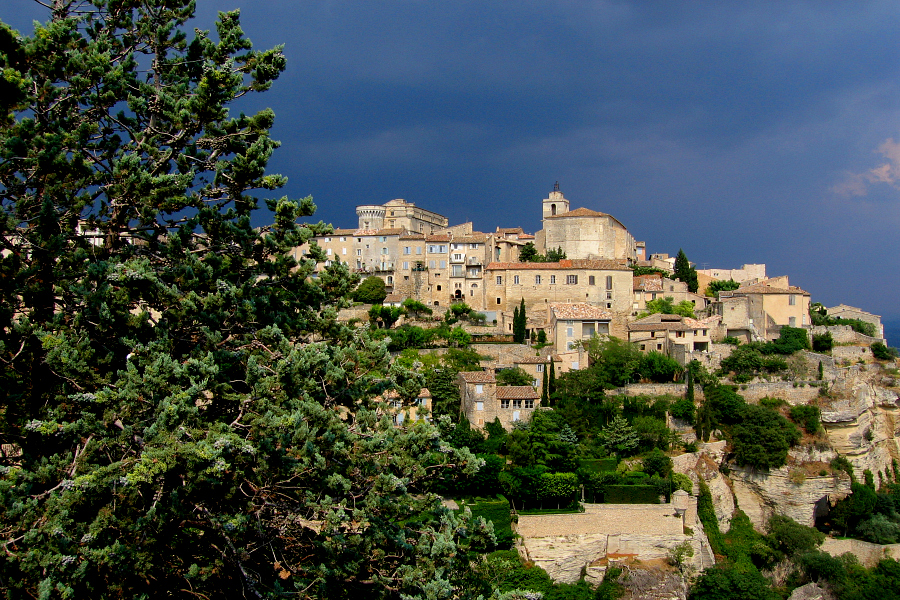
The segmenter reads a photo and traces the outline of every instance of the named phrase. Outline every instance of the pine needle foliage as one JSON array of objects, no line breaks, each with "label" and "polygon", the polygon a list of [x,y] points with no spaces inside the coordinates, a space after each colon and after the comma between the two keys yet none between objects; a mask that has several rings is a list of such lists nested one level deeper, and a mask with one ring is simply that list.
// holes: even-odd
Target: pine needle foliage
[{"label": "pine needle foliage", "polygon": [[[146,598],[165,595],[199,597],[448,597],[466,566],[467,550],[492,542],[491,526],[442,509],[431,484],[455,469],[474,472],[480,462],[469,453],[448,448],[433,425],[394,428],[372,398],[391,387],[407,402],[422,385],[421,376],[389,365],[385,344],[337,323],[337,313],[358,280],[343,264],[330,265],[317,280],[310,277],[321,251],[297,262],[287,252],[328,228],[297,223],[314,212],[313,199],[261,198],[287,181],[265,169],[278,143],[269,136],[275,115],[268,109],[251,115],[229,110],[241,97],[267,90],[286,66],[281,48],[254,50],[242,31],[238,12],[220,13],[214,34],[187,26],[196,4],[186,0],[54,0],[49,20],[24,37],[0,22],[0,243],[0,387],[5,395],[0,414],[0,534],[6,555],[0,565],[0,585],[8,597]],[[271,227],[252,228],[249,220],[262,199],[275,216]]]}]

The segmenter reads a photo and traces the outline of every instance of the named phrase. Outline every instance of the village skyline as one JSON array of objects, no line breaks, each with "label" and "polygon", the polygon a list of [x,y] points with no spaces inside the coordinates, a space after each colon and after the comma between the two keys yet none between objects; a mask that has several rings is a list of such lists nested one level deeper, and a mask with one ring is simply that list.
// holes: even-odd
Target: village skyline
[{"label": "village skyline", "polygon": [[[238,106],[248,112],[270,105],[277,115],[272,135],[283,143],[269,166],[289,178],[284,192],[291,197],[313,196],[318,208],[315,218],[343,228],[353,223],[353,207],[401,198],[447,216],[452,223],[470,221],[480,230],[519,226],[531,233],[541,229],[537,213],[520,208],[543,198],[555,180],[573,204],[614,215],[653,253],[675,254],[681,247],[698,267],[736,268],[745,263],[766,263],[771,274],[785,274],[828,306],[844,301],[883,316],[887,325],[900,319],[893,295],[900,258],[894,249],[900,217],[897,187],[900,83],[893,42],[900,11],[893,3],[791,5],[776,8],[732,3],[704,3],[666,7],[630,4],[558,3],[493,7],[472,3],[447,5],[248,1],[232,4],[200,0],[192,27],[212,29],[216,11],[241,7],[246,34],[260,47],[283,43],[289,66],[271,93]],[[31,0],[10,0],[0,5],[0,18],[30,35],[33,20],[47,19],[45,9]]]}]

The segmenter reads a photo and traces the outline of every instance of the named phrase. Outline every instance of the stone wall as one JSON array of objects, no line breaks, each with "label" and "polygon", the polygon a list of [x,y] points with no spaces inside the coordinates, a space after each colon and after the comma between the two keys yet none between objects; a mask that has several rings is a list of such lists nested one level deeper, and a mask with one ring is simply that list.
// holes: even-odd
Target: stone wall
[{"label": "stone wall", "polygon": [[737,392],[749,403],[756,403],[761,399],[766,397],[783,399],[790,405],[804,405],[818,397],[820,388],[803,383],[794,386],[794,382],[784,381],[767,382],[766,381],[740,385]]},{"label": "stone wall", "polygon": [[873,567],[883,558],[892,558],[900,560],[900,544],[880,545],[853,539],[839,539],[827,538],[820,548],[824,552],[836,557],[849,552],[857,557],[861,564],[869,568]]},{"label": "stone wall", "polygon": [[832,355],[835,361],[839,364],[855,363],[859,361],[872,362],[874,357],[869,346],[835,346],[832,350]]},{"label": "stone wall", "polygon": [[[699,569],[711,566],[714,562],[708,541],[696,517],[696,498],[688,498],[688,511],[682,517],[677,514],[673,504],[641,505],[585,504],[585,513],[549,515],[520,515],[516,529],[522,540],[520,551],[526,558],[546,570],[555,582],[576,583],[584,571],[589,583],[596,585],[601,581],[608,561],[631,558],[643,561],[666,558],[671,550],[686,541],[694,547],[693,565]],[[685,535],[685,526],[691,527],[693,535]]]},{"label": "stone wall", "polygon": [[858,344],[862,344],[869,345],[874,342],[883,341],[878,337],[871,337],[857,332],[848,325],[835,325],[833,326],[814,326],[810,328],[810,336],[823,334],[827,332],[830,332],[835,343]]}]

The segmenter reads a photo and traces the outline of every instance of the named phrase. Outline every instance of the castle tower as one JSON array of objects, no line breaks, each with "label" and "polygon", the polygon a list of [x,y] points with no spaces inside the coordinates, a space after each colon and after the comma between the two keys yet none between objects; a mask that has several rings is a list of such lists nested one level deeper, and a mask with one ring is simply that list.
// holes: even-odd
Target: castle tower
[{"label": "castle tower", "polygon": [[358,228],[366,230],[375,230],[383,228],[385,213],[385,207],[377,205],[364,205],[357,206],[356,210],[358,217]]},{"label": "castle tower", "polygon": [[548,198],[544,199],[542,205],[543,210],[542,219],[569,212],[569,201],[565,199],[562,193],[559,189],[559,184],[557,181],[554,186],[554,190],[550,193]]}]

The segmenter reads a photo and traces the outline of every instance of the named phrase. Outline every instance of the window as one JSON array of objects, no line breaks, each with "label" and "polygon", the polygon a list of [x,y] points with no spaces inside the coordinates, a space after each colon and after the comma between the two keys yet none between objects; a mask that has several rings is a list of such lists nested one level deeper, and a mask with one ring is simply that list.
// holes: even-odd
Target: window
[{"label": "window", "polygon": [[402,264],[402,268],[405,270],[409,269],[409,262],[403,262]]},{"label": "window", "polygon": [[662,344],[657,344],[657,350],[660,351],[662,350]]},{"label": "window", "polygon": [[606,294],[606,298],[607,300],[611,300],[612,298],[612,293],[611,291],[607,291]]},{"label": "window", "polygon": [[359,256],[361,256],[362,252],[361,248],[356,250],[356,255]]},{"label": "window", "polygon": [[570,341],[568,342],[567,343],[567,350],[574,350],[575,346],[575,343]]},{"label": "window", "polygon": [[418,247],[417,245],[416,250],[416,254],[419,255],[422,253],[422,247]]},{"label": "window", "polygon": [[588,284],[591,286],[594,286],[595,284],[595,276],[591,275],[589,278]]},{"label": "window", "polygon": [[497,297],[499,298],[496,298],[496,304],[499,305],[501,304],[501,298]]},{"label": "window", "polygon": [[508,399],[501,399],[501,409],[509,409],[510,407],[510,400]]},{"label": "window", "polygon": [[535,275],[535,285],[540,285],[541,283],[541,276],[539,275]]},{"label": "window", "polygon": [[331,242],[331,238],[329,237],[325,237],[324,240],[325,243],[329,243]]},{"label": "window", "polygon": [[551,275],[550,278],[550,283],[551,285],[556,284],[556,277],[555,275]]},{"label": "window", "polygon": [[478,394],[482,394],[483,392],[483,384],[476,384],[475,388],[475,392]]},{"label": "window", "polygon": [[342,255],[346,255],[347,253],[347,248],[342,248]]},{"label": "window", "polygon": [[411,247],[404,247],[403,249],[403,253],[404,255],[408,255],[411,254]]},{"label": "window", "polygon": [[469,247],[471,248],[469,249],[478,249],[478,246],[480,246],[476,243],[470,243]]},{"label": "window", "polygon": [[524,404],[524,408],[529,409],[533,409],[534,407],[534,400],[532,399],[525,399]]},{"label": "window", "polygon": [[455,264],[451,265],[451,276],[456,277],[460,277],[464,276],[464,266],[459,264]]},{"label": "window", "polygon": [[606,289],[608,290],[612,290],[613,288],[613,277],[611,276],[606,276]]},{"label": "window", "polygon": [[573,285],[578,283],[578,276],[576,275],[567,275],[566,278],[566,283],[570,285]]},{"label": "window", "polygon": [[502,285],[502,276],[496,276],[496,285]]},{"label": "window", "polygon": [[447,265],[447,263],[445,260],[441,260],[440,263],[440,267],[441,269],[445,269]]},{"label": "window", "polygon": [[463,260],[463,255],[461,254],[453,254],[452,257],[454,261],[459,261]]},{"label": "window", "polygon": [[483,411],[484,409],[484,402],[480,401],[478,402],[476,402],[476,411]]},{"label": "window", "polygon": [[436,287],[437,291],[441,291],[442,290],[442,286],[441,285],[437,285]]},{"label": "window", "polygon": [[789,294],[789,305],[793,306],[796,305],[796,295],[791,294],[790,296]]},{"label": "window", "polygon": [[387,255],[388,253],[388,249],[386,248],[382,248],[381,250],[381,254],[383,255]]},{"label": "window", "polygon": [[429,260],[429,268],[433,269],[436,268],[436,262],[435,260],[431,260],[430,262]]},{"label": "window", "polygon": [[795,327],[796,325],[796,317],[792,317],[789,317],[789,326],[791,327]]},{"label": "window", "polygon": [[640,350],[644,351],[646,347],[645,344],[640,344]]},{"label": "window", "polygon": [[332,249],[328,248],[326,251],[326,255],[329,256],[333,255],[332,254]]},{"label": "window", "polygon": [[536,367],[536,372],[541,373],[544,371],[544,365],[542,364],[537,364]]},{"label": "window", "polygon": [[386,236],[380,236],[379,239],[379,241],[383,243],[386,242]]},{"label": "window", "polygon": [[513,400],[513,408],[516,409],[521,409],[522,407],[522,400],[518,399],[514,399],[516,400]]},{"label": "window", "polygon": [[515,286],[520,284],[520,277],[517,275],[515,275],[513,279],[515,280],[513,282]]},{"label": "window", "polygon": [[567,335],[567,337],[573,337],[574,335],[574,328],[572,327],[568,327],[566,331]]},{"label": "window", "polygon": [[676,338],[681,338],[685,337],[685,332],[683,331],[676,331]]},{"label": "window", "polygon": [[708,330],[704,329],[703,331],[702,329],[702,336],[707,336],[708,334]]},{"label": "window", "polygon": [[346,237],[340,237],[340,241],[343,242],[347,241],[346,240]]}]

